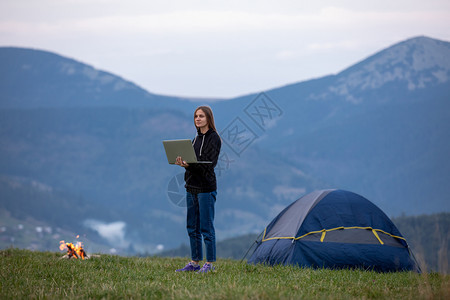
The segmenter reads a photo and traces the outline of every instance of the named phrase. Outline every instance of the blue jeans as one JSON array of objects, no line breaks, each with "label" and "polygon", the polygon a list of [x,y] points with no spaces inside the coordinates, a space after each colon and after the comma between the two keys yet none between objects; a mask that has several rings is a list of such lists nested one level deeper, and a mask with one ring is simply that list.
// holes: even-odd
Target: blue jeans
[{"label": "blue jeans", "polygon": [[209,193],[204,193],[192,194],[187,191],[186,203],[187,201],[187,229],[190,240],[191,252],[191,259],[194,261],[199,261],[203,260],[202,236],[205,244],[206,254],[206,258],[208,262],[212,262],[216,261],[216,248],[214,223],[215,205],[217,192],[214,191]]}]

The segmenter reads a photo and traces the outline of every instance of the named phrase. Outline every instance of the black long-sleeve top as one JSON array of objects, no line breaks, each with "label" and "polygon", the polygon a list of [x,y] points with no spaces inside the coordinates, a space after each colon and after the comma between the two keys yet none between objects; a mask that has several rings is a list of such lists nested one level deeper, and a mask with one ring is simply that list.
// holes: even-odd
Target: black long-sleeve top
[{"label": "black long-sleeve top", "polygon": [[217,164],[221,147],[221,140],[216,131],[211,128],[204,134],[202,134],[199,129],[197,135],[193,141],[193,145],[198,161],[210,161],[213,163],[190,164],[186,167],[185,178],[185,186],[187,191],[194,194],[212,192],[217,190],[217,186],[216,177],[214,169]]}]

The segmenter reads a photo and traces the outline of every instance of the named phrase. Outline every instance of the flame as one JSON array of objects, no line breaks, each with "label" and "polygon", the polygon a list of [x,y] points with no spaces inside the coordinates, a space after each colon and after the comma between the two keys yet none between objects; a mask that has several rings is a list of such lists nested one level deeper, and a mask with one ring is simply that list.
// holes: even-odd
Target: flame
[{"label": "flame", "polygon": [[67,249],[67,247],[64,240],[60,241],[60,246],[59,247],[62,252],[64,250]]},{"label": "flame", "polygon": [[79,235],[77,235],[76,238],[77,240],[79,237]]},{"label": "flame", "polygon": [[72,257],[84,259],[86,258],[86,253],[84,250],[81,242],[77,242],[76,246],[72,243],[66,243],[63,239],[61,242],[60,240],[60,245],[59,247],[61,251],[66,250],[67,248],[67,253],[70,259]]}]

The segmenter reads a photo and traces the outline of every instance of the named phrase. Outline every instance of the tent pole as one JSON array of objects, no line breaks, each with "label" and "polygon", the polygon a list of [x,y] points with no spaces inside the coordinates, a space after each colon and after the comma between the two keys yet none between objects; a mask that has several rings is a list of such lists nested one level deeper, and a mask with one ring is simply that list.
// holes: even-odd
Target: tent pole
[{"label": "tent pole", "polygon": [[264,232],[263,230],[258,236],[256,239],[251,245],[248,249],[247,251],[241,260],[240,263],[242,263],[244,259],[245,259],[249,252],[252,247],[256,244],[258,244],[258,241]]}]

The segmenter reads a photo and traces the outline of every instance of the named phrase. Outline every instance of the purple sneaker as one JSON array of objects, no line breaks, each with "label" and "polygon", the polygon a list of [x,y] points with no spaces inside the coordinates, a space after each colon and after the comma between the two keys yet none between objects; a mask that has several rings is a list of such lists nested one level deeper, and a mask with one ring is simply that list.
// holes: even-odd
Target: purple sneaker
[{"label": "purple sneaker", "polygon": [[197,272],[195,272],[199,274],[202,273],[207,273],[211,271],[211,272],[215,270],[214,266],[212,266],[212,264],[205,263],[201,269]]},{"label": "purple sneaker", "polygon": [[195,264],[191,262],[189,262],[185,267],[181,269],[178,269],[174,272],[183,272],[196,271],[200,270],[200,266],[197,264]]}]

